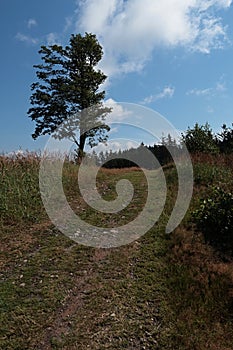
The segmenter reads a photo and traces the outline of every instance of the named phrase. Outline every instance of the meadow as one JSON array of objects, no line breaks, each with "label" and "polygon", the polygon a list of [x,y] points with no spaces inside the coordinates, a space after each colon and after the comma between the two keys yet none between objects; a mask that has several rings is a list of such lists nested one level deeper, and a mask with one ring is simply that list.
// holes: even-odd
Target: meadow
[{"label": "meadow", "polygon": [[[38,178],[40,159],[38,155],[30,154],[13,158],[0,156],[0,189],[1,281],[0,298],[1,318],[0,349],[65,349],[69,350],[76,349],[139,349],[203,350],[207,349],[220,350],[233,350],[233,267],[232,252],[208,243],[193,219],[193,214],[200,206],[200,201],[210,194],[212,186],[218,186],[230,193],[233,189],[232,171],[233,157],[229,155],[206,155],[200,154],[193,157],[194,177],[194,190],[191,205],[183,221],[171,235],[165,234],[165,228],[176,199],[177,189],[177,176],[175,167],[172,163],[163,167],[167,183],[167,198],[164,210],[159,220],[147,234],[130,244],[117,248],[106,249],[83,246],[71,240],[56,229],[49,219],[43,207],[40,195]],[[93,224],[106,226],[121,225],[135,218],[142,209],[147,195],[146,179],[141,170],[136,168],[114,169],[102,169],[97,176],[97,186],[104,199],[111,200],[116,197],[115,186],[118,179],[127,178],[134,185],[134,196],[128,207],[118,214],[105,214],[97,212],[88,206],[80,196],[77,179],[78,166],[68,161],[64,163],[63,176],[64,190],[70,205],[82,218]]]}]

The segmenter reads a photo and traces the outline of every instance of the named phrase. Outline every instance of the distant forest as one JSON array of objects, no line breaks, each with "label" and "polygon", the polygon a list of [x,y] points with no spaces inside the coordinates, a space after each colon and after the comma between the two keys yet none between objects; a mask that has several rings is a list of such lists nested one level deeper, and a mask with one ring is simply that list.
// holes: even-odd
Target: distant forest
[{"label": "distant forest", "polygon": [[138,148],[133,148],[126,150],[100,152],[97,154],[94,150],[91,155],[86,156],[91,159],[96,165],[108,168],[142,167],[148,169],[154,169],[172,162],[174,158],[181,157],[185,146],[191,154],[199,153],[218,154],[224,153],[225,154],[233,153],[233,128],[223,125],[220,133],[214,134],[208,123],[199,126],[197,122],[193,128],[188,128],[186,132],[182,134],[179,142],[178,142],[168,134],[168,137],[162,137],[161,143],[147,146],[142,143]]}]

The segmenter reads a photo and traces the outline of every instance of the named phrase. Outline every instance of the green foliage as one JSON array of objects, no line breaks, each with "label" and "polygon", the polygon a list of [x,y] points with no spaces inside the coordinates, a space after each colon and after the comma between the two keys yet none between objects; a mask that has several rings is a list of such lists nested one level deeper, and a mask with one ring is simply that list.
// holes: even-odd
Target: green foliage
[{"label": "green foliage", "polygon": [[[35,132],[32,136],[36,139],[39,135],[51,134],[55,137],[60,139],[66,137],[76,144],[79,150],[79,155],[81,159],[84,148],[87,139],[91,147],[100,142],[106,141],[109,128],[104,122],[106,114],[110,112],[111,108],[105,108],[102,104],[105,95],[105,91],[99,91],[99,86],[105,81],[106,77],[101,71],[96,68],[103,55],[102,48],[98,42],[95,35],[86,33],[85,36],[77,35],[72,35],[70,39],[70,45],[64,48],[60,45],[42,46],[39,52],[44,63],[39,65],[34,66],[37,70],[36,74],[39,81],[31,85],[32,92],[31,103],[33,107],[29,109],[28,114],[31,119],[36,122]],[[79,130],[79,137],[75,136]],[[62,127],[58,128],[59,127],[62,123]]]},{"label": "green foliage", "polygon": [[189,152],[192,153],[201,153],[199,152],[215,154],[218,153],[218,148],[216,144],[216,141],[208,123],[204,125],[200,125],[196,123],[193,129],[189,128],[188,129],[185,133],[186,134],[182,134],[182,141],[186,146]]},{"label": "green foliage", "polygon": [[227,183],[232,182],[232,174],[231,170],[225,167],[223,167],[206,163],[195,163],[193,167],[194,173],[194,180],[196,185],[202,185],[207,186],[211,184],[218,183]]},{"label": "green foliage", "polygon": [[211,244],[216,248],[224,252],[228,252],[233,253],[233,194],[219,187],[214,186],[211,188],[211,192],[207,199],[200,199],[199,207],[193,212],[193,219],[196,224],[198,229],[203,233],[206,241]]},{"label": "green foliage", "polygon": [[[218,134],[217,139],[217,144],[219,148],[221,153],[225,153],[228,154],[233,152],[233,129],[229,127],[225,126],[227,125],[225,123],[222,127],[222,132]],[[233,124],[232,125],[233,127]]]}]

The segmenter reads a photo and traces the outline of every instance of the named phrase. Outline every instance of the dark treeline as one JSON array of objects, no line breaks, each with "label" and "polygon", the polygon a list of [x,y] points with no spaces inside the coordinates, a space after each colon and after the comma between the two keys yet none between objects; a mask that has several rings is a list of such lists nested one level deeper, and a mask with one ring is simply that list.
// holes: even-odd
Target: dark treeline
[{"label": "dark treeline", "polygon": [[97,155],[94,151],[91,156],[97,166],[101,165],[106,168],[117,168],[136,167],[140,167],[148,169],[155,169],[173,161],[173,155],[177,156],[181,155],[182,151],[182,146],[177,144],[175,138],[174,140],[169,134],[168,137],[162,139],[162,144],[155,144],[152,146],[146,146],[142,143],[138,148],[132,148],[127,150],[123,150],[106,152],[101,152]]},{"label": "dark treeline", "polygon": [[155,144],[152,146],[146,146],[142,143],[138,148],[133,148],[126,150],[122,150],[106,152],[101,152],[98,154],[94,152],[90,156],[96,165],[105,167],[106,168],[115,168],[138,167],[149,169],[154,169],[172,162],[174,158],[181,156],[185,145],[190,154],[200,153],[221,154],[228,154],[233,152],[233,128],[223,125],[220,133],[214,134],[208,123],[204,125],[199,125],[196,123],[193,128],[188,128],[186,132],[181,135],[181,139],[179,144],[170,135],[162,138],[161,144]]}]

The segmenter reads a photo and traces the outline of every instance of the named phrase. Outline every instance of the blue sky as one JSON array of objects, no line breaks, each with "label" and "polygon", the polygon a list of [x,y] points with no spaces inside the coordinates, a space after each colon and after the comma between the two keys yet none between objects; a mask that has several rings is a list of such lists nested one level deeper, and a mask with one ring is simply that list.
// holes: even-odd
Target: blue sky
[{"label": "blue sky", "polygon": [[40,138],[35,142],[31,137],[35,126],[27,116],[27,111],[30,106],[30,86],[36,79],[33,65],[40,62],[38,51],[41,45],[50,45],[56,43],[66,45],[72,33],[94,32],[104,49],[104,57],[101,63],[101,69],[109,76],[105,86],[107,100],[140,104],[157,111],[165,117],[179,130],[185,130],[196,122],[204,124],[207,120],[215,131],[219,131],[223,123],[230,125],[233,121],[233,8],[231,0],[83,0],[30,1],[0,0],[1,67],[1,78],[0,82],[1,96],[1,107],[0,152],[15,151],[19,149],[37,150],[43,148],[46,138]]}]

